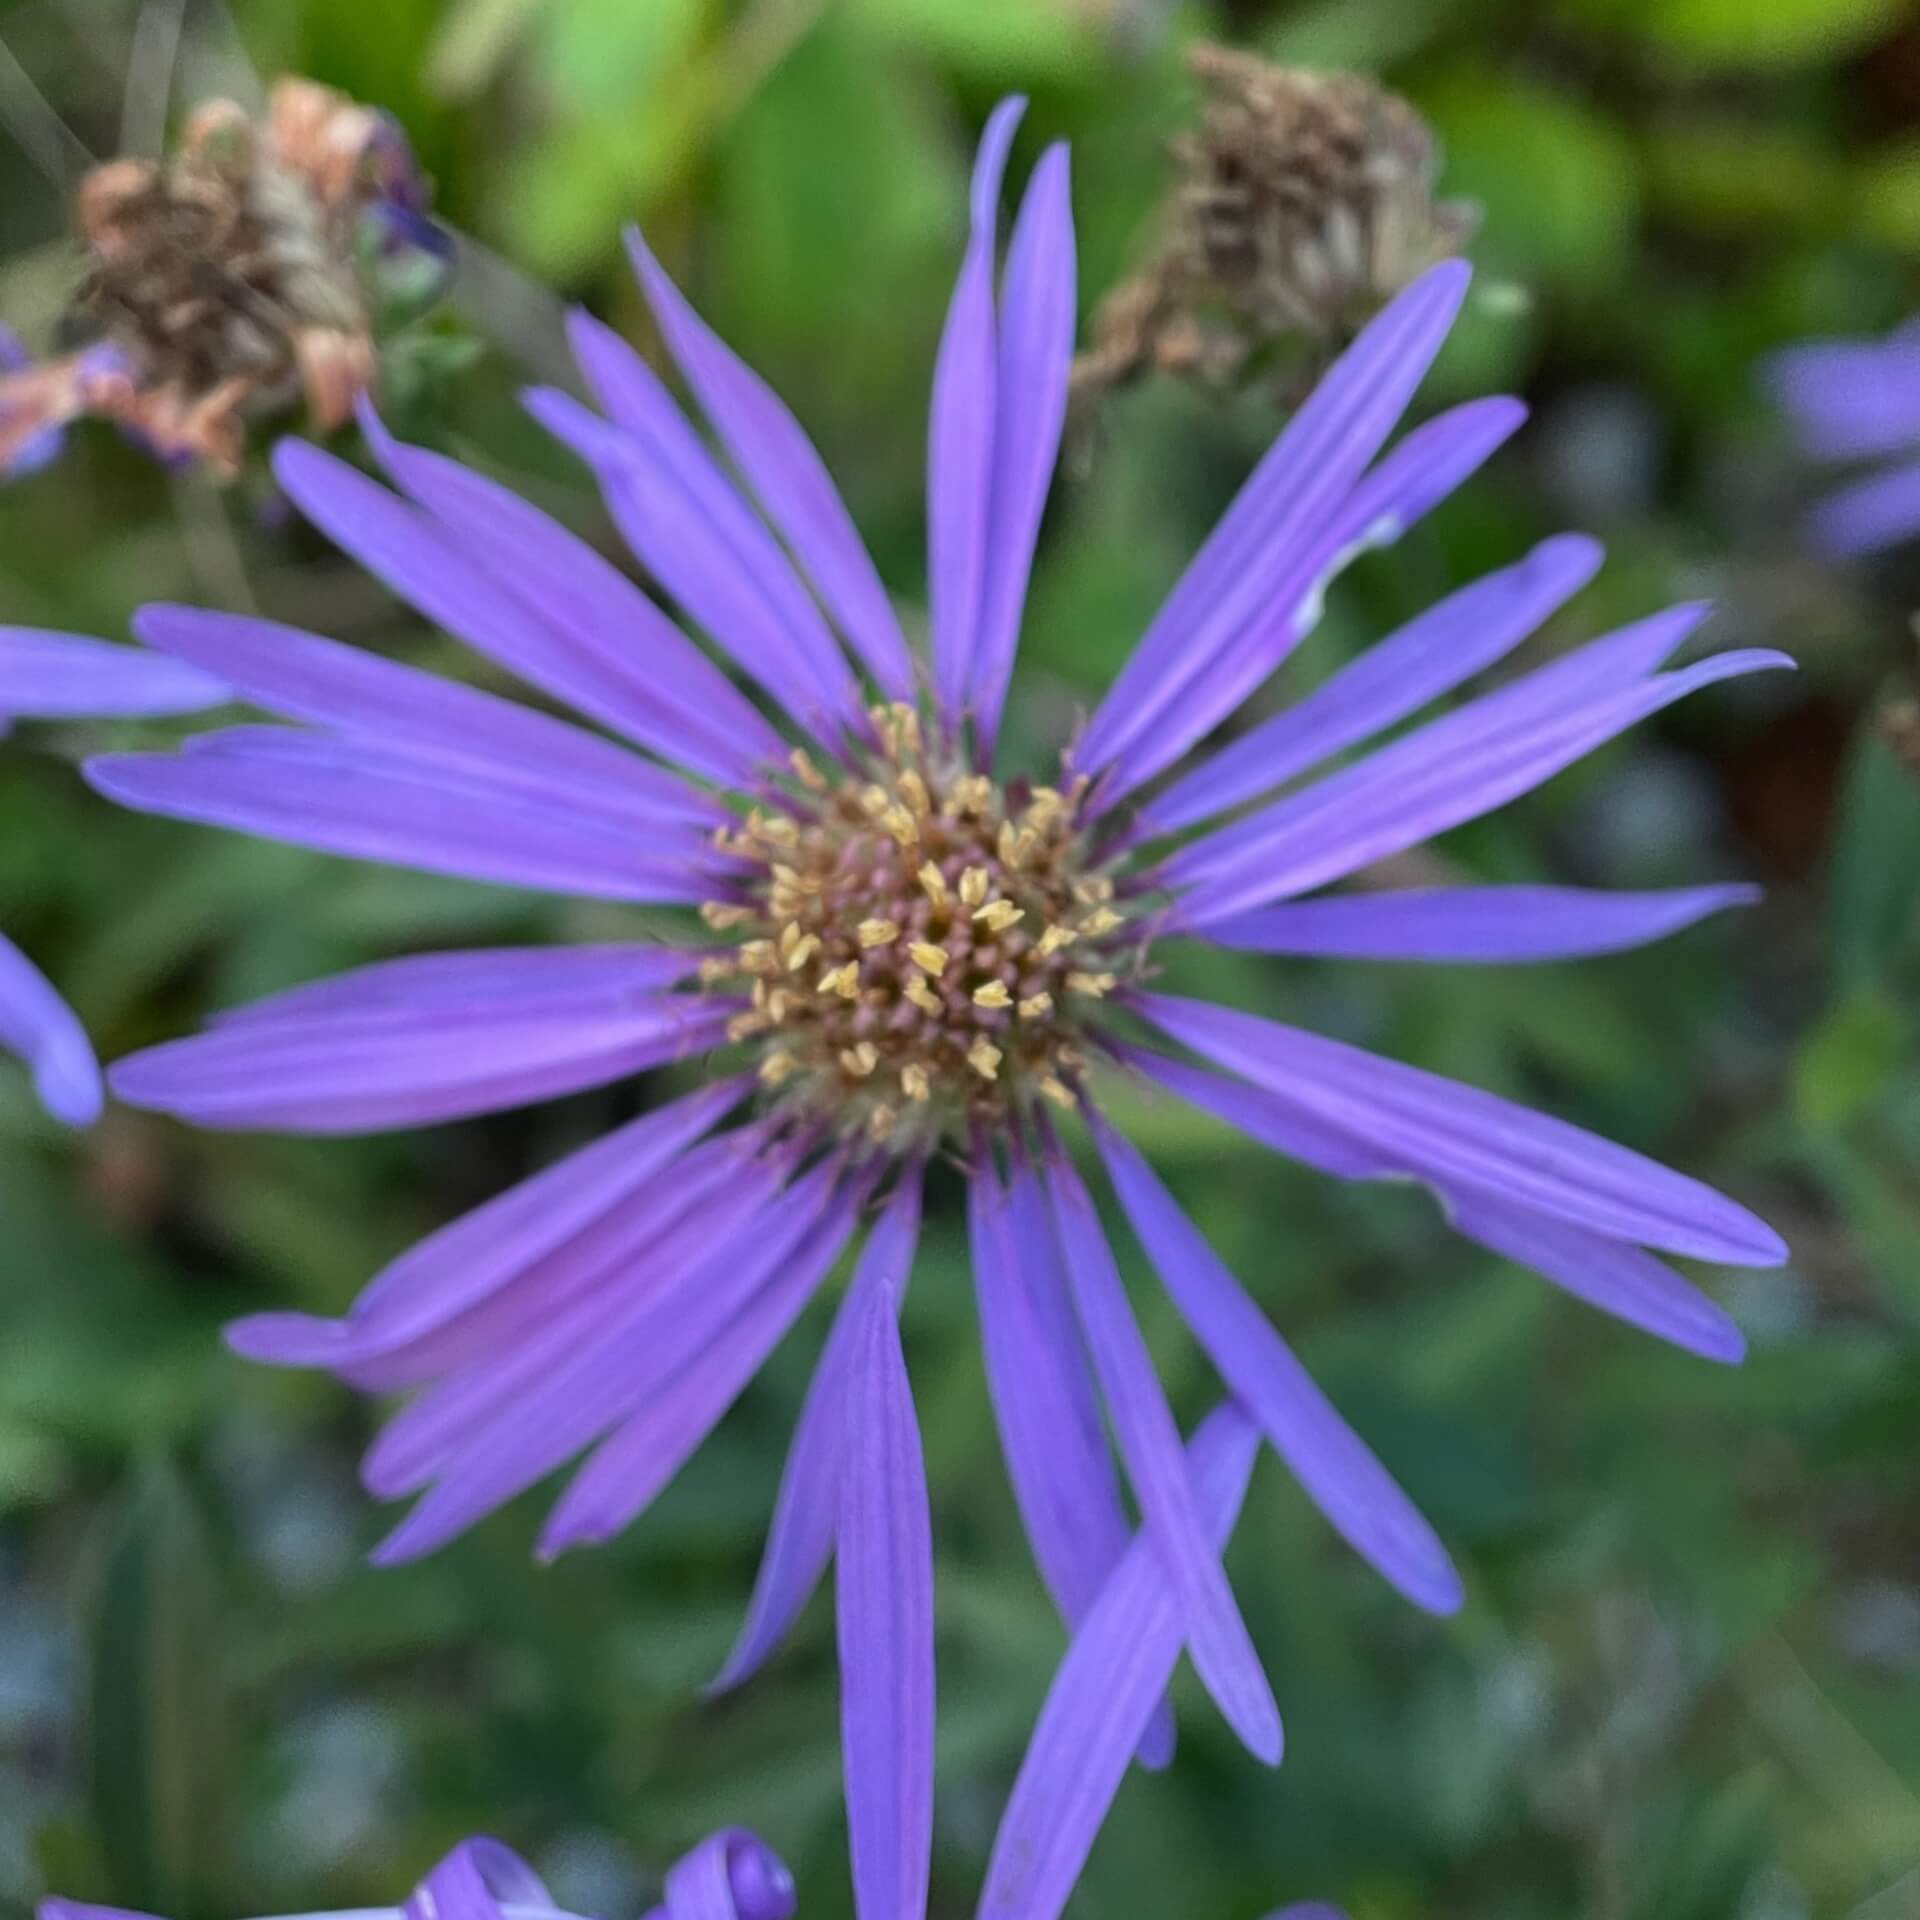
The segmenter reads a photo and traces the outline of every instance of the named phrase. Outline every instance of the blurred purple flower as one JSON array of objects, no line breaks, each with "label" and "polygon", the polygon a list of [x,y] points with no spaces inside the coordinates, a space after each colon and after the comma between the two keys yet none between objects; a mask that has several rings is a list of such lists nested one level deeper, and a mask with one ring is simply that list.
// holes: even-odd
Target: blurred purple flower
[{"label": "blurred purple flower", "polygon": [[[0,734],[16,718],[66,719],[170,714],[195,710],[225,699],[225,689],[201,671],[173,659],[90,639],[32,629],[0,627]],[[44,976],[4,935],[0,935],[0,1049],[15,1053],[30,1065],[43,1106],[66,1125],[85,1126],[97,1119],[103,1103],[99,1069],[81,1024]]]},{"label": "blurred purple flower", "polygon": [[[1024,1772],[1013,1870],[1064,1898],[1098,1781],[1171,1751],[1163,1692],[1180,1648],[1251,1751],[1278,1760],[1280,1716],[1218,1559],[1257,1435],[1279,1450],[1339,1531],[1419,1606],[1450,1612],[1463,1591],[1445,1549],[1137,1154],[1097,1113],[1100,1077],[1120,1069],[1340,1178],[1420,1180],[1465,1234],[1611,1312],[1721,1361],[1742,1352],[1732,1321],[1649,1250],[1765,1266],[1785,1249],[1753,1214],[1679,1173],[1486,1093],[1260,1018],[1144,990],[1150,944],[1184,939],[1285,954],[1497,962],[1612,952],[1752,897],[1741,887],[1616,896],[1533,886],[1300,899],[1518,795],[1695,687],[1788,661],[1743,651],[1660,672],[1704,610],[1681,607],[1594,642],[1226,824],[1187,834],[1396,724],[1505,657],[1594,572],[1598,548],[1568,536],[1452,596],[1290,709],[1161,785],[1311,631],[1327,583],[1358,548],[1391,540],[1480,465],[1522,418],[1507,399],[1458,406],[1379,455],[1464,298],[1466,267],[1437,267],[1372,323],[1289,425],[1175,591],[1049,787],[992,777],[1031,565],[1060,438],[1076,306],[1065,150],[1035,168],[996,289],[997,204],[1019,102],[993,115],[976,165],[970,237],[936,365],[928,459],[932,649],[925,680],[823,464],[784,405],[702,322],[638,244],[635,259],[665,341],[742,482],[736,486],[646,362],[585,314],[573,342],[601,411],[540,391],[530,408],[593,467],[613,517],[652,578],[788,723],[786,733],[652,602],[590,549],[490,480],[366,425],[396,494],[306,444],[283,443],[275,467],[295,505],[430,619],[642,751],[511,701],[255,619],[153,607],[138,631],[296,725],[216,731],[175,754],[104,757],[89,777],[124,804],[377,861],[604,900],[697,906],[720,946],[616,945],[413,955],[291,990],[117,1066],[121,1097],[205,1125],[343,1134],[425,1124],[556,1096],[735,1043],[753,1065],[642,1117],[434,1234],[375,1279],[342,1322],[268,1313],[231,1330],[238,1351],[275,1364],[326,1367],[371,1394],[419,1389],[364,1462],[374,1494],[421,1497],[376,1557],[424,1555],[588,1448],[541,1536],[543,1554],[610,1537],[642,1513],[721,1417],[878,1209],[798,1422],[747,1622],[717,1685],[737,1685],[766,1660],[838,1551],[846,1761],[857,1892],[865,1920],[911,1920],[923,1909],[930,1842],[933,1688],[927,1495],[895,1315],[916,1247],[923,1173],[937,1151],[963,1157],[986,1367],[1012,1485],[1046,1585],[1076,1639],[1064,1678],[1071,1761]],[[1090,1191],[1054,1128],[1081,1112],[1122,1210],[1239,1405],[1203,1432],[1195,1485]],[[1109,1428],[1151,1539],[1131,1546]],[[1121,1018],[1200,1057],[1201,1066],[1126,1036]]]},{"label": "blurred purple flower", "polygon": [[1920,322],[1909,322],[1883,340],[1814,340],[1777,352],[1763,364],[1763,380],[1790,420],[1808,457],[1829,463],[1878,463],[1878,469],[1845,485],[1822,501],[1809,516],[1809,533],[1818,546],[1834,555],[1851,556],[1892,546],[1920,532]]},{"label": "blurred purple flower", "polygon": [[[401,1907],[344,1915],[301,1916],[299,1920],[575,1920],[560,1909],[533,1869],[516,1853],[497,1840],[477,1836],[459,1844],[429,1872]],[[792,1880],[783,1862],[751,1833],[736,1828],[711,1835],[671,1869],[666,1878],[664,1899],[644,1920],[790,1920],[798,1909]],[[150,1916],[55,1898],[40,1902],[36,1920],[151,1920]]]}]

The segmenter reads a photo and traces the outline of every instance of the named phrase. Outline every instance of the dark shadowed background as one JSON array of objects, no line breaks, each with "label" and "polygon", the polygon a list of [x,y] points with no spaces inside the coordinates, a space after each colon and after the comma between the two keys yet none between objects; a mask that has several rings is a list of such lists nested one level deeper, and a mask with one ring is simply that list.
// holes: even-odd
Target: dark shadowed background
[{"label": "dark shadowed background", "polygon": [[[605,530],[585,482],[517,413],[515,384],[559,354],[556,299],[580,299],[644,339],[617,234],[633,218],[715,321],[796,404],[914,619],[922,587],[921,430],[974,132],[1002,91],[1034,95],[1018,154],[1072,136],[1084,312],[1133,262],[1188,93],[1179,48],[1202,31],[1291,60],[1380,72],[1428,112],[1448,142],[1447,189],[1484,204],[1478,294],[1419,406],[1506,388],[1536,409],[1516,444],[1396,550],[1357,566],[1271,700],[1304,686],[1452,586],[1571,526],[1605,537],[1610,566],[1534,646],[1538,656],[1681,597],[1716,599],[1715,641],[1787,648],[1803,672],[1712,690],[1436,851],[1432,873],[1636,886],[1753,875],[1769,902],[1638,955],[1528,971],[1215,961],[1219,992],[1540,1104],[1722,1184],[1774,1220],[1797,1251],[1783,1272],[1704,1276],[1752,1341],[1737,1373],[1667,1353],[1453,1239],[1416,1191],[1337,1188],[1166,1104],[1128,1115],[1202,1224],[1459,1554],[1471,1598],[1453,1622],[1417,1616],[1343,1548],[1271,1461],[1258,1476],[1231,1566],[1289,1722],[1287,1765],[1268,1778],[1198,1709],[1171,1777],[1128,1784],[1074,1910],[1135,1920],[1250,1920],[1288,1897],[1336,1896],[1362,1920],[1912,1920],[1920,1909],[1920,786],[1875,739],[1875,705],[1912,662],[1920,551],[1839,573],[1795,541],[1808,482],[1754,384],[1756,356],[1794,336],[1886,328],[1920,287],[1920,19],[1890,0],[1344,0],[1183,8],[1135,0],[245,0],[231,22],[194,0],[172,84],[176,101],[298,70],[392,109],[413,139],[448,217],[508,263],[389,360],[388,403],[401,429],[506,474],[582,529]],[[630,1089],[418,1135],[332,1143],[203,1135],[123,1110],[78,1140],[55,1131],[0,1068],[0,1904],[15,1912],[48,1888],[192,1919],[389,1901],[455,1837],[491,1829],[531,1854],[569,1905],[631,1915],[679,1848],[718,1823],[758,1825],[798,1870],[811,1920],[847,1913],[830,1614],[822,1601],[767,1676],[725,1704],[698,1700],[737,1623],[821,1318],[816,1312],[652,1516],[612,1548],[533,1568],[534,1495],[420,1568],[368,1571],[381,1520],[354,1477],[376,1411],[325,1380],[245,1368],[217,1344],[224,1317],[280,1303],[333,1311],[406,1242],[633,1109]],[[116,731],[37,727],[0,752],[0,921],[65,985],[109,1057],[254,993],[418,944],[606,936],[630,916],[347,864],[111,812],[70,763]],[[940,1542],[941,1765],[934,1912],[969,1914],[996,1816],[1062,1641],[1019,1537],[987,1410],[954,1194],[943,1189],[906,1318]],[[467,662],[246,483],[226,496],[164,476],[98,428],[53,472],[0,493],[0,619],[116,635],[142,599],[240,604],[465,673]],[[1013,746],[1036,761],[1098,690],[1282,418],[1272,399],[1152,385],[1121,397],[1056,497],[1040,560]],[[37,115],[37,96],[96,154],[115,149],[140,10],[129,0],[19,0],[0,9],[0,317],[40,342],[68,287],[60,174],[77,156]],[[1213,1387],[1158,1294],[1139,1293],[1163,1372],[1188,1418]]]}]

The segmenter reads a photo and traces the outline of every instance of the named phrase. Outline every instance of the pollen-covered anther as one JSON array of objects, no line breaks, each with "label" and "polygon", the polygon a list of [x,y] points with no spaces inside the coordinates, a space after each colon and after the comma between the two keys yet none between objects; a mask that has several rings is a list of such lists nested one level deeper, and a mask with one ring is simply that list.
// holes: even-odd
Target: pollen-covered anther
[{"label": "pollen-covered anther", "polygon": [[931,1081],[926,1069],[918,1063],[910,1063],[901,1069],[900,1078],[902,1090],[909,1099],[917,1103],[925,1103],[931,1099]]},{"label": "pollen-covered anther", "polygon": [[880,1062],[877,1048],[870,1042],[863,1041],[856,1046],[842,1050],[839,1056],[841,1064],[850,1075],[863,1079],[871,1076]]},{"label": "pollen-covered anther", "polygon": [[1079,938],[1077,930],[1060,923],[1055,923],[1045,928],[1035,949],[1041,958],[1049,958],[1073,943]]},{"label": "pollen-covered anther", "polygon": [[877,1145],[885,1145],[893,1136],[897,1122],[897,1115],[892,1107],[883,1102],[874,1106],[868,1115],[867,1129],[870,1139]]},{"label": "pollen-covered anther", "polygon": [[819,981],[819,992],[822,997],[833,995],[846,1000],[852,1000],[858,996],[860,975],[858,961],[849,961],[842,966],[824,973]]},{"label": "pollen-covered anther", "polygon": [[938,866],[928,860],[918,870],[916,878],[920,886],[934,906],[941,907],[947,902],[948,890],[945,878]]},{"label": "pollen-covered anther", "polygon": [[1052,995],[1044,991],[1020,1000],[1017,1007],[1018,1016],[1025,1020],[1043,1019],[1052,1012],[1054,1004]]},{"label": "pollen-covered anther", "polygon": [[1011,993],[1004,983],[996,980],[983,984],[974,990],[971,997],[974,1005],[988,1009],[1003,1009],[1011,1004]]},{"label": "pollen-covered anther", "polygon": [[872,949],[890,944],[899,937],[900,925],[892,919],[871,918],[861,922],[856,930],[856,937],[862,949]]},{"label": "pollen-covered anther", "polygon": [[1008,900],[1000,899],[977,908],[972,917],[990,933],[1000,933],[1015,925],[1025,917],[1025,910]]},{"label": "pollen-covered anther", "polygon": [[797,1064],[791,1053],[781,1050],[766,1055],[759,1064],[758,1076],[762,1083],[771,1088],[781,1086],[797,1069]]},{"label": "pollen-covered anther", "polygon": [[982,1078],[989,1081],[997,1080],[1000,1066],[1005,1056],[1001,1050],[983,1036],[974,1041],[966,1055],[967,1064]]},{"label": "pollen-covered anther", "polygon": [[740,970],[756,974],[772,974],[779,967],[779,957],[773,940],[757,939],[742,944],[738,955]]},{"label": "pollen-covered anther", "polygon": [[986,898],[991,878],[984,868],[972,865],[962,872],[958,885],[959,896],[963,904],[970,909],[980,907]]},{"label": "pollen-covered anther", "polygon": [[796,778],[802,786],[814,793],[823,793],[829,790],[829,782],[804,747],[795,747],[790,754],[790,766]]},{"label": "pollen-covered anther", "polygon": [[1045,1075],[1039,1080],[1038,1085],[1042,1095],[1063,1110],[1070,1111],[1079,1105],[1078,1097],[1064,1082],[1054,1075]]},{"label": "pollen-covered anther", "polygon": [[945,948],[925,941],[915,941],[910,944],[908,951],[912,962],[926,974],[937,980],[943,975],[951,957]]},{"label": "pollen-covered anther", "polygon": [[726,1030],[729,1041],[738,1043],[765,1031],[770,1023],[768,1015],[760,1009],[749,1009],[733,1016],[729,1022]]},{"label": "pollen-covered anther", "polygon": [[702,904],[699,910],[701,919],[712,930],[727,931],[748,923],[757,917],[754,908],[738,903],[709,901]]},{"label": "pollen-covered anther", "polygon": [[1098,938],[1116,930],[1124,924],[1124,917],[1107,907],[1100,907],[1093,911],[1081,922],[1079,931],[1086,936]]},{"label": "pollen-covered anther", "polygon": [[788,973],[800,972],[820,949],[821,943],[818,937],[810,933],[802,933],[797,922],[789,922],[780,935],[780,955]]},{"label": "pollen-covered anther", "polygon": [[1111,901],[1114,896],[1115,888],[1112,878],[1106,875],[1091,875],[1075,880],[1071,890],[1076,901],[1083,905],[1098,905]]},{"label": "pollen-covered anther", "polygon": [[901,798],[914,815],[921,819],[927,819],[932,813],[931,797],[924,781],[916,771],[908,770],[900,774],[897,784]]},{"label": "pollen-covered anther", "polygon": [[945,1005],[919,974],[908,975],[902,989],[903,995],[909,1002],[932,1018],[939,1019],[945,1015]]},{"label": "pollen-covered anther", "polygon": [[1112,972],[1090,972],[1075,970],[1066,975],[1066,986],[1072,991],[1098,998],[1110,993],[1117,984],[1117,978]]}]

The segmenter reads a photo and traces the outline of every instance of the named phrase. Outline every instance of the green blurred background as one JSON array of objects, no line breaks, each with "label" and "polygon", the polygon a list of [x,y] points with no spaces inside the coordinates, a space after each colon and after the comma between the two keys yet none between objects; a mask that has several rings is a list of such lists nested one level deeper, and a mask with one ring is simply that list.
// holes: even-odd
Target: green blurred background
[{"label": "green blurred background", "polygon": [[[1451,1623],[1415,1615],[1345,1550],[1271,1461],[1258,1476],[1231,1566],[1289,1722],[1288,1762],[1271,1778],[1240,1756],[1183,1680],[1183,1753],[1170,1778],[1128,1784],[1074,1910],[1149,1920],[1249,1920],[1288,1897],[1337,1896],[1362,1920],[1909,1920],[1920,1912],[1920,787],[1875,740],[1874,703],[1911,660],[1920,553],[1841,575],[1795,543],[1808,482],[1755,389],[1755,357],[1799,334],[1880,330],[1920,303],[1920,15],[1888,0],[1345,0],[1182,8],[1141,0],[247,0],[227,16],[193,0],[175,100],[300,70],[395,111],[438,183],[441,209],[502,263],[389,365],[390,403],[406,431],[476,458],[598,534],[590,493],[518,415],[515,383],[557,360],[557,298],[582,299],[644,338],[617,231],[636,217],[708,314],[795,401],[904,601],[921,592],[920,433],[973,133],[1002,91],[1034,95],[1018,154],[1072,136],[1085,312],[1134,263],[1188,93],[1179,48],[1196,35],[1381,74],[1429,112],[1449,145],[1445,188],[1483,203],[1480,293],[1419,407],[1505,387],[1536,408],[1516,446],[1397,550],[1357,567],[1286,685],[1302,687],[1445,590],[1566,526],[1606,537],[1610,567],[1538,643],[1550,651],[1683,595],[1717,598],[1716,642],[1784,646],[1804,671],[1714,690],[1437,851],[1455,874],[1631,886],[1751,874],[1768,904],[1638,955],[1530,971],[1217,963],[1220,992],[1531,1100],[1722,1183],[1777,1222],[1797,1252],[1782,1273],[1706,1276],[1753,1343],[1737,1373],[1674,1356],[1452,1240],[1419,1195],[1320,1182],[1167,1105],[1131,1116],[1201,1222],[1458,1552],[1471,1599]],[[202,1135],[122,1111],[79,1140],[57,1134],[0,1070],[0,1906],[52,1889],[194,1919],[389,1900],[453,1838],[491,1829],[528,1851],[578,1908],[630,1914],[680,1847],[729,1820],[759,1825],[793,1862],[816,1920],[848,1913],[829,1608],[821,1601],[768,1675],[724,1705],[697,1699],[736,1625],[820,1321],[812,1317],[656,1512],[612,1548],[533,1569],[535,1495],[421,1568],[374,1575],[361,1559],[383,1524],[353,1476],[376,1411],[326,1381],[243,1368],[216,1341],[224,1317],[277,1303],[335,1309],[407,1241],[632,1109],[628,1090],[421,1135],[323,1143]],[[0,920],[67,986],[108,1056],[187,1029],[208,1008],[410,945],[605,935],[618,915],[331,861],[111,813],[69,764],[103,734],[39,727],[0,756]],[[942,1732],[934,1913],[969,1914],[997,1814],[1061,1641],[1019,1537],[988,1417],[953,1193],[943,1192],[907,1314],[939,1539]],[[164,478],[100,430],[48,475],[0,494],[0,618],[116,635],[143,598],[243,604],[437,664],[471,668],[249,486],[224,497]],[[1099,687],[1282,418],[1270,400],[1156,385],[1122,397],[1056,500],[1037,574],[1018,746],[1036,756]],[[66,287],[61,176],[76,154],[35,113],[33,88],[96,154],[114,150],[130,68],[150,95],[133,0],[24,0],[0,8],[0,316],[41,340]],[[1188,1418],[1213,1388],[1157,1293],[1139,1292],[1163,1371]]]}]

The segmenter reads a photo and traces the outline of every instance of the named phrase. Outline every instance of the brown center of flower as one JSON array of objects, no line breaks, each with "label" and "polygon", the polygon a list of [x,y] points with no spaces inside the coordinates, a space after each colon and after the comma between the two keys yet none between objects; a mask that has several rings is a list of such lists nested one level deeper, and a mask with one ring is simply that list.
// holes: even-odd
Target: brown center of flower
[{"label": "brown center of flower", "polygon": [[701,967],[707,985],[750,984],[752,1006],[733,1022],[732,1037],[759,1047],[761,1082],[839,1128],[861,1127],[874,1141],[923,1141],[957,1124],[1004,1121],[1040,1098],[1070,1108],[1089,1017],[1145,954],[1145,930],[1116,907],[1114,879],[1093,860],[1075,790],[999,786],[927,750],[915,711],[901,705],[874,712],[878,743],[861,764],[830,778],[801,750],[793,756],[794,790],[717,837],[722,849],[748,864],[736,898],[708,902],[702,918],[739,942]]}]

